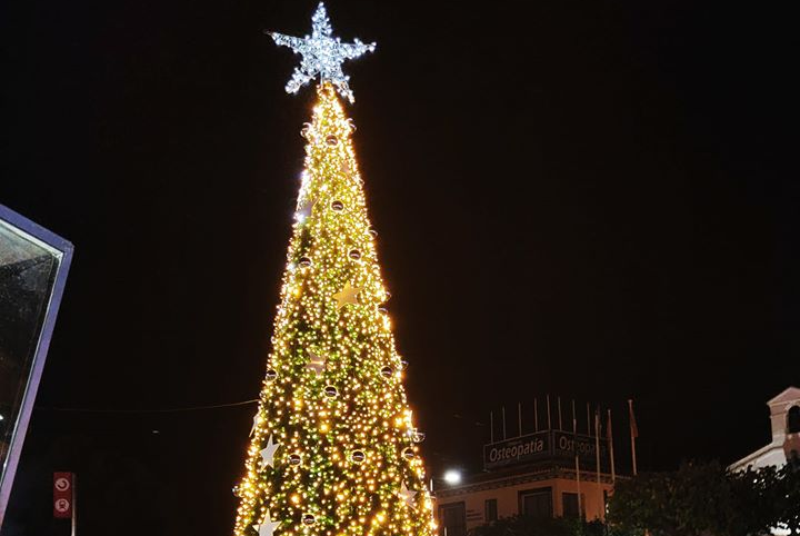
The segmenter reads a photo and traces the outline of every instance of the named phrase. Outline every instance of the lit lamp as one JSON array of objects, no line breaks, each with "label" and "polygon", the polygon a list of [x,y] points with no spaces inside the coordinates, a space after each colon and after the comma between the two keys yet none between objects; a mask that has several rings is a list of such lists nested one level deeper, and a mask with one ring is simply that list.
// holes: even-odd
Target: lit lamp
[{"label": "lit lamp", "polygon": [[460,484],[462,480],[462,475],[460,471],[455,469],[449,469],[444,473],[443,480],[449,485],[454,486]]}]

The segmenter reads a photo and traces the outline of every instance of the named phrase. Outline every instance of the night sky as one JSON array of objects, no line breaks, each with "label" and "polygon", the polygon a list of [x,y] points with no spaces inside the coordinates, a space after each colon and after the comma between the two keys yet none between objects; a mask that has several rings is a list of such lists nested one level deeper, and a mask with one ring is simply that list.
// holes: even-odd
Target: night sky
[{"label": "night sky", "polygon": [[[419,425],[428,435],[422,450],[436,477],[448,466],[479,469],[491,411],[509,410],[509,433],[516,433],[516,403],[525,403],[524,428],[530,430],[534,397],[577,398],[584,420],[586,401],[614,409],[620,465],[628,466],[626,399],[636,399],[642,469],[670,469],[687,459],[733,461],[770,441],[766,400],[800,380],[800,264],[796,120],[797,21],[773,5],[667,0],[492,2],[470,10],[465,2],[330,0],[327,5],[338,36],[379,42],[376,53],[346,65],[358,102],[348,110],[359,128],[354,137],[385,278],[393,297],[389,303],[399,350],[410,363],[406,385]],[[157,412],[255,399],[263,376],[304,154],[300,128],[310,117],[313,89],[290,97],[283,90],[297,59],[261,33],[264,28],[305,36],[316,2],[147,0],[75,1],[33,0],[0,4],[3,77],[0,202],[74,242],[75,255],[3,536],[66,534],[67,527],[50,520],[52,470],[78,472],[82,536],[230,534],[236,502],[230,491],[241,475],[254,405],[186,412]]]}]

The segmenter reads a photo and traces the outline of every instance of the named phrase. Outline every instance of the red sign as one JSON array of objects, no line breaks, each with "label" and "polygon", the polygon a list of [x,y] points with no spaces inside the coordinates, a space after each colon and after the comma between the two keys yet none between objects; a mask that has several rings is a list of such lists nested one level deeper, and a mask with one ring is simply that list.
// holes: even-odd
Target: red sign
[{"label": "red sign", "polygon": [[73,514],[74,490],[74,476],[72,473],[56,472],[54,476],[53,492],[54,500],[53,504],[54,508],[54,518],[71,518]]}]

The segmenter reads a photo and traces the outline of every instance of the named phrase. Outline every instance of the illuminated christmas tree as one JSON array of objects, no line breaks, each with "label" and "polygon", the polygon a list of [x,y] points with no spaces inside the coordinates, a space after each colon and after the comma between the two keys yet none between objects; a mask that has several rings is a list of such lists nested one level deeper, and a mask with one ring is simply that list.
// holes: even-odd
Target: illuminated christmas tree
[{"label": "illuminated christmas tree", "polygon": [[344,536],[348,535],[429,536],[435,528],[418,445],[424,437],[414,426],[402,383],[405,363],[396,350],[389,317],[383,306],[389,295],[383,284],[376,255],[375,236],[367,216],[366,203],[351,138],[354,128],[345,113],[336,91],[352,102],[353,96],[340,64],[374,49],[375,44],[346,44],[335,38],[322,3],[313,17],[313,34],[303,39],[270,33],[277,44],[288,46],[304,57],[286,88],[291,93],[319,77],[312,122],[305,127],[306,157],[294,225],[259,410],[254,419],[245,477],[236,490],[241,500],[235,528],[236,536],[309,535]]}]

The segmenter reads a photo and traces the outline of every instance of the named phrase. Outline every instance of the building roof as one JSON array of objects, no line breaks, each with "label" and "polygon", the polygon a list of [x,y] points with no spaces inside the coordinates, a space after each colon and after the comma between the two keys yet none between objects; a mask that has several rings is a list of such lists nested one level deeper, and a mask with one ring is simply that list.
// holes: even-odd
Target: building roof
[{"label": "building roof", "polygon": [[730,465],[729,469],[736,471],[736,470],[745,468],[750,465],[763,456],[771,451],[780,449],[782,452],[782,447],[774,444],[769,444],[751,453]]},{"label": "building roof", "polygon": [[800,400],[800,389],[794,386],[790,386],[768,402],[767,404],[770,406],[777,405],[782,403]]}]

